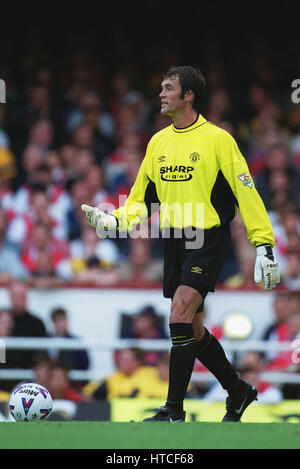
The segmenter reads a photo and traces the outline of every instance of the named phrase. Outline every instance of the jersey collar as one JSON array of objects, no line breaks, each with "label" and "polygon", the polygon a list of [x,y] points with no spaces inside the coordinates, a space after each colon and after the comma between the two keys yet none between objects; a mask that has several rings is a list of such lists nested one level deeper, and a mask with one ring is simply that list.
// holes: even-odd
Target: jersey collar
[{"label": "jersey collar", "polygon": [[173,124],[172,123],[172,128],[174,132],[179,133],[183,133],[191,131],[197,128],[206,123],[207,123],[207,121],[200,113],[197,118],[193,123],[186,127],[182,128],[178,128]]}]

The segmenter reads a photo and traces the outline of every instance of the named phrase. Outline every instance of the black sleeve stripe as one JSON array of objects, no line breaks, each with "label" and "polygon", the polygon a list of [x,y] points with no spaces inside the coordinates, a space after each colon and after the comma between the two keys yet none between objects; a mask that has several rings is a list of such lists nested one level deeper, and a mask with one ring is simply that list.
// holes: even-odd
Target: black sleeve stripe
[{"label": "black sleeve stripe", "polygon": [[[151,216],[155,211],[157,211],[157,205],[160,205],[160,201],[157,195],[156,187],[154,182],[149,179],[149,177],[148,176],[149,181],[146,188],[144,200],[147,208],[148,213],[148,217],[152,217]],[[155,206],[151,206],[151,204],[155,204]]]},{"label": "black sleeve stripe", "polygon": [[214,208],[218,214],[221,224],[228,223],[234,218],[235,214],[235,206],[239,206],[236,198],[228,182],[224,176],[221,170],[218,173],[218,174],[211,193],[211,203]]}]

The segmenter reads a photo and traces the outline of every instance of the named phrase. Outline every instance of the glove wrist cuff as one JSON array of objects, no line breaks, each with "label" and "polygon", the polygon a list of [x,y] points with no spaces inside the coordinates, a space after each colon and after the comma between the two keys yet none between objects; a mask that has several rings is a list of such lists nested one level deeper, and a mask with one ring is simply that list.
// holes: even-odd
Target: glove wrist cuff
[{"label": "glove wrist cuff", "polygon": [[274,257],[272,247],[269,245],[262,245],[257,247],[256,248],[257,256],[263,256],[270,260],[274,262]]},{"label": "glove wrist cuff", "polygon": [[267,246],[263,245],[259,246],[256,247],[256,252],[258,256],[265,255],[267,254]]}]

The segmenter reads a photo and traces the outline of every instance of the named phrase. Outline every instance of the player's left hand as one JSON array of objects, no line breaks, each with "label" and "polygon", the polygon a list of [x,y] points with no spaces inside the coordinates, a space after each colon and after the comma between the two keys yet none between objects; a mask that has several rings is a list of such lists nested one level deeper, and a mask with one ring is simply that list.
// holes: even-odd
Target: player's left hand
[{"label": "player's left hand", "polygon": [[280,273],[278,265],[278,262],[274,259],[272,247],[269,245],[264,245],[256,247],[256,252],[257,254],[254,271],[254,279],[256,283],[260,283],[263,279],[264,282],[264,289],[269,290],[273,289],[280,281]]},{"label": "player's left hand", "polygon": [[106,232],[111,230],[117,227],[117,222],[116,218],[112,215],[107,214],[96,207],[92,207],[86,204],[81,204],[81,208],[86,215],[87,220],[92,227],[96,229],[97,236],[101,238],[101,237],[105,236]]}]

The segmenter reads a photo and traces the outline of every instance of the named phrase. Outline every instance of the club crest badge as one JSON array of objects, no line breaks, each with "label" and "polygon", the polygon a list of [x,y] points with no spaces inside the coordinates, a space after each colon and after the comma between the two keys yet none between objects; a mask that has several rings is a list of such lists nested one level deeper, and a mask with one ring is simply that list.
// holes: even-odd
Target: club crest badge
[{"label": "club crest badge", "polygon": [[243,184],[245,186],[249,187],[251,189],[253,185],[252,181],[248,173],[244,173],[237,176]]},{"label": "club crest badge", "polygon": [[194,163],[197,163],[195,162],[199,161],[200,157],[199,153],[195,152],[193,152],[190,156],[190,160]]}]

